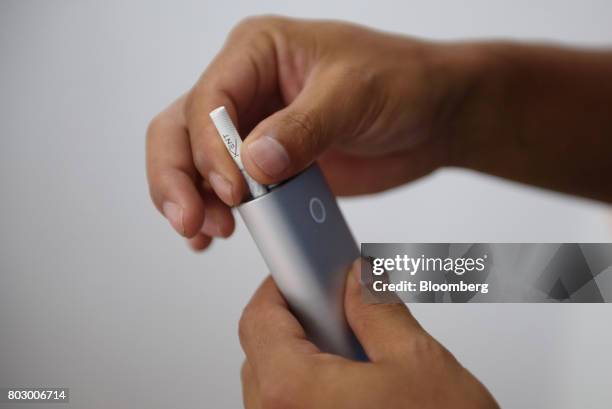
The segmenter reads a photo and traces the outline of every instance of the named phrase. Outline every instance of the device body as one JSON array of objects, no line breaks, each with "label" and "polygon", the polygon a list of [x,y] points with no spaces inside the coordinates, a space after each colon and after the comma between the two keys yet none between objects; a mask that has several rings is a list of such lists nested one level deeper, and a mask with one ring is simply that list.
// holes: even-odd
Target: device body
[{"label": "device body", "polygon": [[346,322],[343,305],[344,286],[347,272],[359,254],[358,247],[330,190],[318,166],[313,165],[295,177],[273,188],[269,193],[240,205],[238,210],[262,255],[276,283],[289,304],[292,311],[304,327],[308,336],[321,350],[353,359],[364,360],[365,354]]}]

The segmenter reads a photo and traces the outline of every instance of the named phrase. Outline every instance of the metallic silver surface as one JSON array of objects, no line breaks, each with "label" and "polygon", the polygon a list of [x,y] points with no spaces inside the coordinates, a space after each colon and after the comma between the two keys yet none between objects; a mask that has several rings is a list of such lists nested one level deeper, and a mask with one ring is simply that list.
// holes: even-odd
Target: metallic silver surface
[{"label": "metallic silver surface", "polygon": [[364,355],[345,321],[343,310],[343,293],[346,274],[352,263],[359,255],[358,247],[330,190],[318,167],[314,165],[297,176],[275,188],[270,193],[241,205],[238,209],[278,286],[313,342],[322,350],[351,358],[362,359]]}]

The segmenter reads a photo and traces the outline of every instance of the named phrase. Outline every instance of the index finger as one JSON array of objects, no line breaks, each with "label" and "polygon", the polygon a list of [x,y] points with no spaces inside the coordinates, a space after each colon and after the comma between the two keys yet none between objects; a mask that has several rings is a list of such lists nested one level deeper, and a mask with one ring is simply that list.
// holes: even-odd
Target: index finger
[{"label": "index finger", "polygon": [[191,91],[185,109],[185,115],[189,132],[194,164],[201,175],[208,180],[218,196],[228,205],[237,205],[247,192],[246,184],[226,149],[209,117],[209,113],[220,106],[225,106],[242,136],[246,135],[250,124],[256,123],[268,114],[270,107],[277,104],[277,89],[276,56],[274,43],[266,32],[270,23],[261,18],[248,20],[238,25],[232,33],[221,51],[206,70]]}]

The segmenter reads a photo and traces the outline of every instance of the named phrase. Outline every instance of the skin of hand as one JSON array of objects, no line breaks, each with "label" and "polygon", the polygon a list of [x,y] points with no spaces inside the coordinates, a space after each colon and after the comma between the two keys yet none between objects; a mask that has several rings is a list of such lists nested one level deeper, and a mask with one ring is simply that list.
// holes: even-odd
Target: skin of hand
[{"label": "skin of hand", "polygon": [[303,329],[288,309],[286,303],[271,278],[266,279],[244,310],[239,329],[241,344],[247,357],[242,369],[243,398],[246,409],[303,408],[331,409],[408,408],[451,408],[462,409],[498,408],[497,403],[483,385],[471,374],[440,344],[420,326],[404,304],[365,304],[362,300],[359,278],[360,265],[358,260],[348,275],[345,294],[345,308],[348,322],[368,355],[370,362],[358,362],[322,352],[306,339]]},{"label": "skin of hand", "polygon": [[354,195],[382,191],[424,175],[448,162],[448,139],[443,129],[469,84],[470,52],[460,53],[465,64],[452,63],[459,54],[455,48],[383,33],[344,23],[300,20],[266,16],[250,18],[240,23],[230,34],[223,48],[192,89],[154,118],[149,127],[147,141],[147,168],[151,195],[156,206],[180,234],[190,239],[191,246],[197,250],[207,247],[213,237],[227,237],[234,230],[234,220],[228,206],[238,205],[248,192],[244,180],[223,145],[208,115],[216,107],[225,105],[245,140],[240,153],[248,173],[263,184],[277,183],[301,171],[317,159],[333,191],[339,195]]},{"label": "skin of hand", "polygon": [[235,226],[229,207],[239,204],[247,193],[245,182],[223,145],[207,113],[220,105],[225,105],[244,138],[241,155],[248,173],[261,183],[270,184],[287,179],[317,160],[336,195],[369,194],[401,185],[445,165],[463,167],[538,186],[611,202],[612,146],[612,56],[611,52],[503,42],[437,43],[388,34],[340,22],[295,20],[272,15],[246,19],[234,28],[222,49],[193,87],[152,120],[147,133],[147,172],[152,200],[178,232],[189,239],[194,250],[206,249],[213,237],[229,237]]}]

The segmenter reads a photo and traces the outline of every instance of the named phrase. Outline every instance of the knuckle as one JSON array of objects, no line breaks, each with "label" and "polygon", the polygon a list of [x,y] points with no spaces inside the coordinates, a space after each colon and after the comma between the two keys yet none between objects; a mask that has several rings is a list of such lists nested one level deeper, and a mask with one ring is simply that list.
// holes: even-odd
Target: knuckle
[{"label": "knuckle", "polygon": [[444,348],[432,337],[426,333],[420,333],[413,337],[411,344],[412,355],[424,358],[430,361],[437,361],[441,359],[445,359],[447,357],[448,351]]},{"label": "knuckle", "polygon": [[236,27],[239,30],[247,30],[245,31],[257,30],[267,23],[265,15],[250,15],[240,20]]},{"label": "knuckle", "polygon": [[239,339],[244,342],[248,337],[249,329],[249,316],[248,318],[249,313],[248,311],[249,307],[248,306],[244,308],[238,323],[238,331]]},{"label": "knuckle", "polygon": [[192,153],[193,164],[198,171],[201,175],[205,175],[208,168],[209,161],[205,152],[201,149],[194,149]]},{"label": "knuckle", "polygon": [[346,64],[340,64],[335,68],[336,74],[343,78],[347,78],[353,81],[365,82],[372,77],[372,71],[365,68],[356,64],[350,63]]},{"label": "knuckle", "polygon": [[304,403],[301,397],[303,393],[299,384],[294,377],[286,377],[285,379],[279,380],[277,379],[264,382],[260,388],[262,409],[301,409]]},{"label": "knuckle", "polygon": [[257,317],[258,313],[255,308],[251,304],[247,304],[247,306],[243,309],[238,325],[238,333],[240,340],[244,342],[244,341],[248,340],[252,331],[254,323],[256,323],[258,318]]},{"label": "knuckle", "polygon": [[154,116],[150,121],[147,127],[147,130],[146,135],[148,140],[149,140],[154,137],[154,135],[158,134],[160,130],[165,119],[164,120],[163,112]]},{"label": "knuckle", "polygon": [[427,352],[434,350],[434,344],[433,340],[429,337],[423,334],[419,334],[414,336],[412,340],[412,346],[416,351]]},{"label": "knuckle", "polygon": [[257,15],[248,16],[239,22],[239,26],[258,29],[265,28],[276,27],[280,25],[288,20],[287,18],[272,14],[263,14]]},{"label": "knuckle", "polygon": [[155,166],[152,166],[150,162],[147,166],[148,188],[149,197],[156,206],[161,210],[161,208],[164,196],[164,192],[167,190],[168,182],[167,172],[162,171]]},{"label": "knuckle", "polygon": [[397,318],[402,315],[406,313],[406,311],[398,305],[394,304],[365,304],[356,312],[357,316],[365,321],[377,321],[382,319],[386,319],[391,320]]},{"label": "knuckle", "polygon": [[335,74],[340,82],[348,85],[353,89],[359,92],[370,94],[381,87],[381,77],[378,72],[359,65],[349,64],[343,64],[335,68]]},{"label": "knuckle", "polygon": [[301,146],[305,151],[313,152],[318,150],[321,139],[323,128],[321,123],[313,113],[307,112],[298,112],[292,111],[285,116],[283,120],[289,129],[298,130],[294,135],[299,135]]},{"label": "knuckle", "polygon": [[198,92],[200,88],[201,81],[198,81],[187,93],[184,98],[184,101],[181,113],[186,119],[188,123],[191,122],[194,117],[196,104],[195,102],[198,97]]},{"label": "knuckle", "polygon": [[400,319],[403,317],[410,315],[409,311],[403,303],[389,303],[385,304],[374,304],[368,305],[373,309],[375,309],[380,316],[387,316],[392,319],[395,318]]},{"label": "knuckle", "polygon": [[288,19],[279,16],[268,14],[263,15],[254,15],[245,17],[236,25],[232,31],[231,36],[241,36],[245,35],[249,36],[266,32],[272,30],[278,30]]},{"label": "knuckle", "polygon": [[160,208],[161,208],[164,198],[169,189],[176,184],[177,177],[180,177],[182,171],[177,169],[170,168],[158,169],[148,169],[149,191],[149,195],[154,204]]},{"label": "knuckle", "polygon": [[242,365],[240,373],[241,379],[243,385],[249,383],[251,380],[252,376],[248,362],[245,360]]}]

